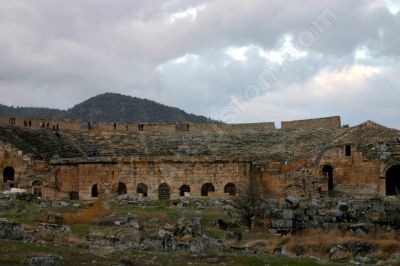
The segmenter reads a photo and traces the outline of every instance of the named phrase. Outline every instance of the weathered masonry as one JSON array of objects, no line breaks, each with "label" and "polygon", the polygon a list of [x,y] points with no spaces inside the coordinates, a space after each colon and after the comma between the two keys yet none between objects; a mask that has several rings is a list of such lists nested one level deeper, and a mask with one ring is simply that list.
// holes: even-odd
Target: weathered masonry
[{"label": "weathered masonry", "polygon": [[0,118],[0,166],[3,176],[0,182],[1,189],[22,188],[41,197],[52,199],[89,199],[97,197],[109,198],[125,194],[134,197],[143,197],[153,199],[171,199],[181,197],[222,197],[236,194],[239,188],[247,183],[250,178],[258,178],[262,183],[262,192],[271,197],[279,197],[293,194],[307,196],[314,194],[327,197],[332,194],[370,196],[398,195],[400,191],[400,130],[390,129],[370,121],[354,127],[341,126],[340,116],[314,119],[282,122],[280,129],[276,129],[274,123],[223,125],[183,123],[173,124],[82,123],[78,122],[21,118]]}]

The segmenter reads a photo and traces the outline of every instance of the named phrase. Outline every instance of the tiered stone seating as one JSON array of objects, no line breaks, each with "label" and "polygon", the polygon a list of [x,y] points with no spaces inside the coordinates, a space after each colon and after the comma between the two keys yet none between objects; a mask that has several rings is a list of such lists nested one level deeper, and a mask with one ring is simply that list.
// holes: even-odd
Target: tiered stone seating
[{"label": "tiered stone seating", "polygon": [[23,151],[24,153],[31,154],[33,157],[47,160],[56,157],[64,158],[77,157],[81,157],[85,155],[74,144],[70,142],[60,133],[56,133],[50,130],[42,129],[23,128],[10,125],[0,126],[0,141],[11,144],[18,149]]},{"label": "tiered stone seating", "polygon": [[107,157],[142,156],[180,156],[225,157],[250,158],[254,161],[293,161],[314,158],[314,162],[332,148],[349,144],[353,144],[366,156],[371,159],[378,159],[381,154],[376,144],[383,143],[388,146],[381,149],[400,156],[399,130],[389,129],[373,122],[368,121],[358,126],[354,127],[307,129],[284,129],[248,130],[231,132],[223,131],[202,133],[198,132],[178,132],[168,133],[101,130],[97,129],[87,130],[65,129],[56,134],[50,130],[23,128],[9,125],[0,127],[0,140],[10,143],[27,153],[43,158]]}]

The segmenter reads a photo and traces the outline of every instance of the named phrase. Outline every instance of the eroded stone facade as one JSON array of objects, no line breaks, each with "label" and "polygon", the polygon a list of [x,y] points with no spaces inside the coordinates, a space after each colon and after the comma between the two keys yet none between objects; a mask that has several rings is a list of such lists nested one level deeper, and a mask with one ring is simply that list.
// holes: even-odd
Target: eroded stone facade
[{"label": "eroded stone facade", "polygon": [[400,187],[400,131],[387,128],[370,121],[354,127],[341,126],[339,117],[283,122],[280,130],[272,123],[229,125],[187,124],[90,124],[67,121],[49,121],[38,119],[0,118],[0,166],[4,174],[0,184],[3,190],[13,187],[22,188],[49,199],[77,198],[88,199],[99,196],[109,198],[124,194],[134,197],[147,197],[153,199],[165,199],[186,196],[196,197],[207,196],[223,197],[237,193],[238,188],[245,185],[251,177],[260,179],[262,186],[260,190],[268,196],[279,197],[293,194],[305,196],[315,195],[326,196],[330,194],[357,195],[396,195]]}]

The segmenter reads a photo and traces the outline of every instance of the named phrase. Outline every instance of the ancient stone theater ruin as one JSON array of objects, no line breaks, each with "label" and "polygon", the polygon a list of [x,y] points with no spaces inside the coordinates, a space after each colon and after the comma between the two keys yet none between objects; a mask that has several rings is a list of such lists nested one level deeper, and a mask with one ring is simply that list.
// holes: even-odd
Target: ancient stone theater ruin
[{"label": "ancient stone theater ruin", "polygon": [[316,119],[282,122],[280,128],[276,129],[274,123],[242,124],[195,124],[191,123],[167,124],[80,123],[69,121],[48,121],[39,119],[9,118],[0,118],[0,165],[3,175],[0,185],[2,190],[8,190],[13,187],[23,189],[47,199],[90,199],[96,197],[110,198],[124,194],[137,198],[162,199],[185,197],[222,197],[234,194],[252,178],[262,181],[260,190],[268,196],[279,197],[294,194],[304,196],[315,194],[322,196],[337,195],[383,196],[400,194],[400,130],[387,128],[371,121],[352,127],[341,125],[339,116]]}]

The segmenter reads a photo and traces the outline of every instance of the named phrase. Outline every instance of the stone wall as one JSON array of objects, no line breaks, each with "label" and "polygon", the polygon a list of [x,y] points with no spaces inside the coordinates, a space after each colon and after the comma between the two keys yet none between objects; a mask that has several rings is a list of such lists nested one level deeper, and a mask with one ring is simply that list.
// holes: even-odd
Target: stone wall
[{"label": "stone wall", "polygon": [[170,198],[176,198],[180,197],[180,189],[182,185],[188,185],[190,188],[190,195],[194,197],[198,197],[202,196],[202,186],[207,183],[211,183],[214,187],[214,192],[208,195],[221,197],[225,196],[224,189],[226,184],[231,183],[235,184],[236,188],[242,186],[249,177],[250,173],[250,162],[242,161],[214,161],[202,159],[197,160],[193,159],[187,160],[169,160],[162,158],[156,158],[143,160],[138,157],[120,159],[116,162],[111,162],[107,160],[89,164],[83,163],[58,164],[54,165],[55,180],[59,197],[67,198],[70,192],[79,192],[80,199],[92,199],[91,193],[93,185],[98,185],[98,190],[99,196],[110,198],[118,195],[118,187],[120,182],[125,185],[129,196],[138,197],[137,189],[139,184],[145,184],[148,189],[148,197],[152,199],[158,199],[159,195],[159,186],[166,183],[170,188]]},{"label": "stone wall", "polygon": [[210,133],[215,132],[217,133],[222,131],[225,132],[233,132],[238,131],[236,132],[245,131],[254,131],[271,130],[275,129],[275,125],[274,122],[266,122],[264,123],[259,123],[237,124],[198,124],[190,123],[190,127],[189,131],[194,132],[205,132],[203,133],[212,132]]},{"label": "stone wall", "polygon": [[[255,131],[276,129],[274,122],[238,124],[208,124],[182,123],[187,127],[182,127],[182,124],[169,123],[142,123],[144,124],[132,123],[116,122],[114,127],[114,123],[92,122],[91,120],[90,125],[90,130],[111,131],[130,131],[135,132],[144,131],[142,132],[166,133],[183,132],[182,128],[187,128],[189,130],[183,130],[185,131],[205,133],[213,133],[222,131],[226,131],[226,132],[255,130]],[[88,122],[79,122],[67,120],[53,119],[24,118],[18,117],[14,118],[6,117],[0,117],[0,125],[6,125],[13,124],[20,127],[25,127],[24,121],[28,124],[31,120],[31,128],[40,128],[41,124],[47,125],[48,122],[51,130],[54,123],[55,127],[58,124],[60,130],[88,130],[89,128]],[[139,129],[141,125],[143,127]]]},{"label": "stone wall", "polygon": [[[238,186],[245,184],[254,173],[249,169],[257,169],[257,176],[262,178],[266,195],[282,196],[296,194],[306,196],[310,193],[316,193],[323,196],[333,193],[348,195],[386,195],[386,172],[389,167],[400,164],[400,131],[386,128],[370,121],[354,127],[332,127],[340,125],[340,117],[318,119],[297,122],[299,127],[303,127],[319,125],[318,128],[307,128],[295,129],[291,128],[273,129],[273,123],[230,125],[220,125],[215,129],[212,125],[198,124],[143,124],[143,132],[139,132],[139,125],[117,123],[115,130],[113,124],[107,123],[95,124],[90,131],[85,124],[73,123],[70,129],[60,126],[60,131],[44,130],[36,128],[38,121],[34,120],[32,127],[18,126],[21,121],[17,119],[15,125],[10,125],[8,119],[0,119],[0,134],[0,171],[13,166],[17,186],[33,192],[33,182],[39,180],[42,185],[42,196],[51,199],[68,198],[70,192],[76,192],[84,199],[90,199],[93,185],[98,184],[98,194],[107,198],[117,196],[119,183],[123,183],[128,194],[133,197],[139,196],[137,190],[138,184],[147,184],[149,198],[157,199],[160,185],[165,183],[170,187],[170,198],[179,198],[181,185],[190,185],[190,195],[196,197],[201,196],[202,186],[207,183],[213,184],[215,192],[209,194],[223,197],[225,184],[232,183]],[[328,181],[322,177],[324,165],[331,165],[333,177],[332,189],[328,192]],[[346,155],[346,146],[350,147],[351,153]],[[2,177],[0,185],[5,185]]]},{"label": "stone wall", "polygon": [[[52,198],[52,192],[47,187],[49,178],[52,174],[48,165],[41,160],[34,160],[29,155],[25,154],[20,150],[18,150],[7,144],[0,144],[0,169],[1,173],[0,190],[8,190],[11,188],[25,189],[28,193],[33,193],[33,184],[36,180],[41,184],[42,190],[42,196]],[[6,174],[6,170],[13,172],[12,181],[5,182],[5,176],[10,177],[9,172]]]},{"label": "stone wall", "polygon": [[302,120],[286,121],[282,121],[281,124],[281,128],[284,129],[301,129],[322,128],[337,128],[341,127],[341,121],[339,116],[332,116],[334,117],[330,117],[311,119]]},{"label": "stone wall", "polygon": [[326,151],[317,164],[311,159],[285,163],[275,162],[270,162],[264,166],[263,178],[264,186],[268,194],[278,197],[289,196],[308,196],[314,194],[321,196],[325,196],[329,195],[328,179],[323,170],[325,166],[331,166],[332,170],[333,188],[330,193],[350,196],[354,195],[377,196],[385,196],[385,170],[385,163],[381,161],[370,161],[361,153],[354,149],[350,156],[346,156],[344,145],[343,147],[336,147]]}]

